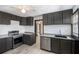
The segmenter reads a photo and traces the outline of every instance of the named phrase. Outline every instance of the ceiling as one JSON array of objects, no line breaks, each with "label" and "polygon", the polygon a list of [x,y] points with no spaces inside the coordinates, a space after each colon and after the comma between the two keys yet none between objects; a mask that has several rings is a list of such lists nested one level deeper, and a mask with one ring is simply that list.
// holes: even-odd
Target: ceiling
[{"label": "ceiling", "polygon": [[26,13],[22,14],[24,13],[21,13],[18,9],[17,11],[16,5],[0,5],[0,11],[6,12],[12,14],[23,17],[34,16],[41,15],[47,13],[59,11],[68,9],[72,9],[73,5],[30,5],[32,10],[30,11],[26,11]]}]

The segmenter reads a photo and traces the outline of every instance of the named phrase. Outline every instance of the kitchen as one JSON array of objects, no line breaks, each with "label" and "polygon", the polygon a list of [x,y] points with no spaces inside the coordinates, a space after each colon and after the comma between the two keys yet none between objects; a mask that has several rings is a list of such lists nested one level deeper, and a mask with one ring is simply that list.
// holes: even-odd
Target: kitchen
[{"label": "kitchen", "polygon": [[[67,5],[69,6],[63,5],[64,6],[60,5],[44,5],[38,6],[40,5],[32,6],[27,5],[25,6],[19,6],[13,5],[15,6],[0,5],[0,53],[9,54],[18,54],[20,53],[25,54],[23,53],[27,54],[31,53],[32,54],[37,53],[35,54],[40,53],[38,54],[44,53],[51,54],[49,53],[53,54],[57,53],[58,54],[77,54],[79,53],[78,49],[79,51],[79,41],[78,39],[79,35],[78,31],[79,25],[78,27],[79,22],[78,24],[79,14],[79,8],[78,10],[79,6],[77,5]],[[49,9],[46,8],[50,7],[49,8]],[[56,8],[53,8],[54,7]],[[30,47],[32,48],[29,48]],[[34,49],[35,48],[37,49]],[[32,52],[29,52],[30,51]]]}]

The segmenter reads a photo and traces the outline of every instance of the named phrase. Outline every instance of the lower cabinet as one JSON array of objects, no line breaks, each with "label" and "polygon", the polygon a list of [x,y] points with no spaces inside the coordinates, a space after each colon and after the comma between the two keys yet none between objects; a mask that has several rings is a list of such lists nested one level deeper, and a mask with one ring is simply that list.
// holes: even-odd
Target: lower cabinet
[{"label": "lower cabinet", "polygon": [[64,39],[52,38],[51,42],[52,40],[51,47],[52,52],[54,52],[58,54],[71,54],[72,52],[72,41],[70,40]]},{"label": "lower cabinet", "polygon": [[0,53],[2,53],[12,48],[12,38],[10,37],[6,38],[0,38]]},{"label": "lower cabinet", "polygon": [[28,45],[32,45],[36,42],[34,34],[33,35],[25,34],[23,36],[23,43]]},{"label": "lower cabinet", "polygon": [[6,51],[6,42],[5,38],[1,38],[3,39],[0,39],[0,53],[2,53]]},{"label": "lower cabinet", "polygon": [[72,41],[70,40],[61,39],[60,42],[60,52],[63,54],[71,54],[72,52]]},{"label": "lower cabinet", "polygon": [[72,43],[72,53],[75,54],[79,54],[79,40],[73,40]]},{"label": "lower cabinet", "polygon": [[51,42],[52,40],[51,47],[52,52],[59,53],[60,53],[60,40],[58,39],[52,38]]},{"label": "lower cabinet", "polygon": [[8,50],[12,49],[12,45],[13,41],[12,42],[12,37],[8,37],[10,38],[6,38],[6,49]]}]

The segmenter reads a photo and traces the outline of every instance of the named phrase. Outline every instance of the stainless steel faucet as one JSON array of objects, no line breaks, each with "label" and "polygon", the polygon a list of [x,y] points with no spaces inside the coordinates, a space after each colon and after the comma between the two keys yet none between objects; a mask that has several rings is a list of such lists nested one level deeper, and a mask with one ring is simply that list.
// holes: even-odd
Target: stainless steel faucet
[{"label": "stainless steel faucet", "polygon": [[59,30],[59,34],[62,35],[61,32],[60,28]]}]

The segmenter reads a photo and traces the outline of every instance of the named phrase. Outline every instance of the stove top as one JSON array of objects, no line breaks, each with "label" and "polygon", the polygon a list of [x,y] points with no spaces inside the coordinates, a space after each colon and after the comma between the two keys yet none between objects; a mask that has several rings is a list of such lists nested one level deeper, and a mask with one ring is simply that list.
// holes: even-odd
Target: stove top
[{"label": "stove top", "polygon": [[9,30],[8,35],[16,36],[14,35],[19,35],[19,31],[10,31]]}]

